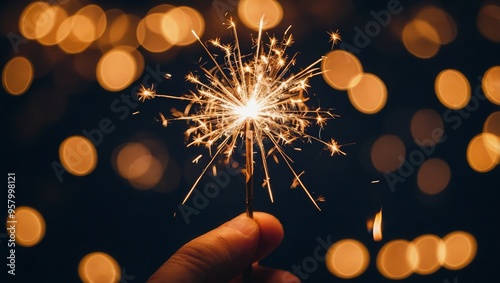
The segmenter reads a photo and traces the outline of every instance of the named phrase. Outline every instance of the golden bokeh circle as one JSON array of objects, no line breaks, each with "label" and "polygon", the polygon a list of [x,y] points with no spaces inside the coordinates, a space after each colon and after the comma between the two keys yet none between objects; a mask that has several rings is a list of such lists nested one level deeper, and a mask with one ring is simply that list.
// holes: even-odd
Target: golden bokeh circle
[{"label": "golden bokeh circle", "polygon": [[467,160],[470,167],[474,170],[481,173],[485,173],[490,171],[495,168],[498,163],[500,159],[500,153],[495,150],[500,143],[500,138],[492,133],[482,133],[474,137],[473,137],[469,143],[467,150]]},{"label": "golden bokeh circle", "polygon": [[451,233],[450,233],[443,238],[444,246],[444,254],[442,259],[444,267],[450,270],[458,270],[463,268],[470,264],[476,255],[477,249],[477,243],[475,237],[469,233],[462,231],[456,231]]},{"label": "golden bokeh circle", "polygon": [[400,239],[398,240],[394,240],[387,243],[378,252],[376,264],[379,271],[385,278],[396,280],[401,280],[410,276],[414,271],[418,265],[418,252],[413,244],[405,240]]},{"label": "golden bokeh circle", "polygon": [[94,252],[84,256],[81,260],[78,267],[78,271],[80,279],[85,283],[115,283],[119,281],[121,276],[120,267],[116,260],[107,253],[99,252]]},{"label": "golden bokeh circle", "polygon": [[349,52],[342,50],[334,50],[326,54],[323,59],[321,64],[321,68],[323,77],[328,84],[332,87],[338,90],[346,90],[353,86],[353,79],[357,76],[363,73],[363,68],[358,58],[353,54]]},{"label": "golden bokeh circle", "polygon": [[418,256],[418,262],[415,268],[414,272],[418,274],[424,275],[428,275],[433,273],[438,270],[441,266],[440,256],[439,254],[441,246],[443,243],[442,239],[435,235],[428,234],[422,235],[416,238],[412,242],[413,246],[414,246]]},{"label": "golden bokeh circle", "polygon": [[133,55],[122,48],[114,48],[104,54],[100,59],[97,65],[96,73],[98,82],[104,89],[116,92],[124,89],[130,85],[136,77],[137,71],[137,63]]},{"label": "golden bokeh circle", "polygon": [[359,112],[366,114],[373,114],[377,113],[385,106],[387,99],[387,89],[383,81],[376,75],[368,73],[363,73],[356,76],[352,79],[352,83],[348,89],[348,96],[351,103]]},{"label": "golden bokeh circle", "polygon": [[[43,238],[45,234],[46,228],[46,224],[44,219],[42,215],[35,209],[31,207],[25,206],[20,206],[15,209],[15,218],[13,219],[7,218],[7,221],[11,220],[16,221],[15,226],[15,237],[16,243],[22,246],[27,247],[31,247],[37,245]],[[7,228],[9,228],[10,223],[6,222]]]},{"label": "golden bokeh circle", "polygon": [[425,161],[420,167],[418,171],[417,179],[417,183],[420,190],[424,193],[430,195],[434,195],[439,193],[445,189],[448,185],[450,181],[451,177],[451,171],[448,163],[441,159],[437,158],[433,158]]},{"label": "golden bokeh circle", "polygon": [[238,4],[238,13],[239,17],[245,26],[249,28],[254,30],[258,30],[260,26],[261,19],[263,20],[263,24],[262,29],[265,30],[273,28],[277,26],[281,21],[283,17],[283,9],[281,5],[278,1],[272,0],[241,0]]},{"label": "golden bokeh circle", "polygon": [[34,75],[34,70],[33,65],[30,60],[24,57],[20,56],[16,56],[8,61],[4,67],[2,73],[2,84],[4,88],[9,94],[17,96],[21,95],[27,91],[31,85]]},{"label": "golden bokeh circle", "polygon": [[59,150],[59,155],[61,163],[65,170],[71,174],[77,176],[84,176],[90,174],[95,168],[97,164],[97,152],[95,147],[91,141],[86,138],[82,136],[70,136],[63,141],[60,145]]},{"label": "golden bokeh circle", "polygon": [[460,71],[452,69],[447,69],[440,72],[436,78],[435,83],[435,91],[438,98],[441,103],[446,107],[450,109],[456,110],[464,108],[469,102],[471,97],[471,89],[470,84],[468,80]]},{"label": "golden bokeh circle", "polygon": [[376,140],[372,146],[371,151],[371,160],[373,165],[378,171],[382,173],[386,173],[394,171],[398,169],[405,160],[406,149],[404,144],[402,140],[398,137],[394,135],[383,135]]},{"label": "golden bokeh circle", "polygon": [[357,277],[363,273],[368,266],[370,259],[369,253],[366,247],[359,241],[352,239],[344,239],[333,244],[326,253],[325,262],[328,269],[332,274],[340,278],[349,279]]},{"label": "golden bokeh circle", "polygon": [[487,70],[482,80],[482,87],[485,94],[485,95],[489,101],[497,105],[500,105],[500,66],[494,66]]}]

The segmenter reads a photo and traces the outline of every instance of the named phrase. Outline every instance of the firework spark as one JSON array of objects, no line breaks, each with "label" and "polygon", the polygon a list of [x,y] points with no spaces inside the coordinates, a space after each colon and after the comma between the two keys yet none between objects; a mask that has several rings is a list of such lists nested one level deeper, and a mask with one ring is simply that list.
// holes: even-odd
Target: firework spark
[{"label": "firework spark", "polygon": [[[322,73],[318,65],[321,61],[321,58],[294,74],[290,74],[291,67],[296,64],[296,55],[289,57],[286,53],[287,49],[293,42],[293,36],[288,33],[290,28],[285,31],[282,39],[270,36],[267,44],[263,42],[262,21],[258,32],[258,36],[254,41],[255,53],[249,56],[242,55],[235,24],[231,19],[228,26],[233,31],[235,39],[234,44],[222,44],[219,39],[209,40],[210,44],[224,52],[224,63],[219,63],[196,33],[192,32],[215,65],[211,70],[201,66],[202,77],[191,73],[186,76],[186,80],[196,85],[196,91],[183,96],[176,96],[156,93],[154,86],[147,88],[142,86],[138,94],[141,100],[158,97],[188,101],[188,105],[183,113],[174,109],[170,120],[187,120],[192,126],[185,132],[189,139],[188,146],[204,146],[210,150],[211,159],[193,185],[182,203],[187,201],[204,174],[211,167],[218,156],[225,155],[228,162],[239,140],[254,143],[260,155],[264,176],[263,184],[267,189],[271,202],[274,201],[271,188],[270,175],[267,162],[267,157],[279,155],[294,175],[294,184],[301,187],[318,210],[321,210],[300,178],[302,174],[298,174],[291,165],[293,161],[285,152],[283,146],[301,140],[306,142],[315,141],[322,143],[331,154],[345,154],[334,139],[327,142],[304,132],[313,122],[322,129],[327,120],[336,117],[329,110],[311,109],[304,103],[308,101],[307,91],[309,79]],[[270,146],[265,146],[264,139],[270,141]],[[162,116],[163,125],[167,124],[166,119]]]}]

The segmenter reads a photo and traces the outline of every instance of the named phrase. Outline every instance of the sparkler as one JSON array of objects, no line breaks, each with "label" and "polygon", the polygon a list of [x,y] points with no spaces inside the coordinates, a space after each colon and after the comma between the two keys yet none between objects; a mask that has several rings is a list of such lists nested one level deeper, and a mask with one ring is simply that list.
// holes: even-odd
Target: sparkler
[{"label": "sparkler", "polygon": [[[233,31],[235,39],[233,44],[222,44],[219,39],[209,40],[210,44],[224,52],[224,62],[220,64],[193,30],[194,35],[214,64],[213,68],[200,67],[203,74],[203,79],[191,73],[186,76],[186,80],[196,85],[197,91],[183,96],[176,96],[156,93],[154,86],[148,87],[142,86],[138,93],[139,99],[144,100],[158,97],[185,101],[189,103],[183,113],[176,110],[172,111],[173,118],[167,120],[161,113],[162,123],[165,127],[172,120],[186,120],[192,125],[185,133],[191,139],[187,146],[204,146],[209,149],[211,158],[192,186],[181,204],[185,204],[207,170],[211,167],[218,156],[225,155],[229,161],[240,139],[245,142],[246,212],[248,217],[253,217],[254,147],[258,148],[264,174],[263,187],[267,188],[270,200],[274,202],[267,159],[271,155],[280,156],[294,176],[294,182],[299,185],[317,209],[321,210],[316,201],[301,180],[302,173],[298,174],[292,166],[292,160],[285,152],[283,145],[289,145],[298,140],[309,142],[316,141],[323,144],[332,156],[336,154],[345,154],[335,140],[325,141],[304,132],[312,123],[316,123],[322,130],[327,120],[336,117],[329,110],[311,109],[305,104],[309,99],[307,95],[308,82],[311,77],[321,74],[319,65],[321,58],[294,74],[289,74],[296,61],[296,55],[289,58],[285,52],[294,41],[293,35],[288,33],[290,28],[285,31],[281,40],[271,36],[267,44],[263,43],[263,20],[261,20],[257,38],[254,42],[255,54],[246,56],[242,55],[235,23],[229,19],[229,28]],[[251,266],[243,278],[251,278]],[[270,148],[266,148],[264,138],[270,141]],[[338,37],[333,38],[333,43],[339,40],[338,33],[332,33]]]}]

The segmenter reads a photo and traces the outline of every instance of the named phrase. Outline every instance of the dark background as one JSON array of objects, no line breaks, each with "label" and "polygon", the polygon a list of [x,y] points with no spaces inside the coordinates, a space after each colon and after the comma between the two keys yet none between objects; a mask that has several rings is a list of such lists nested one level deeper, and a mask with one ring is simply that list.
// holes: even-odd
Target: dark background
[{"label": "dark background", "polygon": [[[2,89],[0,106],[2,115],[2,172],[17,172],[17,205],[33,206],[44,216],[47,226],[45,237],[38,245],[30,248],[16,247],[16,276],[1,282],[79,282],[77,267],[82,257],[90,252],[101,251],[112,255],[129,276],[127,282],[143,282],[181,245],[244,211],[244,179],[240,175],[231,177],[230,184],[197,215],[191,215],[189,225],[180,216],[178,207],[193,181],[186,172],[201,173],[202,165],[189,165],[191,160],[206,150],[184,146],[185,123],[178,123],[164,129],[154,118],[158,110],[167,113],[175,102],[158,99],[139,105],[140,114],[121,120],[108,107],[122,93],[129,93],[139,81],[117,94],[103,90],[98,83],[80,80],[71,69],[69,56],[41,77],[35,79],[27,93],[18,97],[10,96]],[[317,211],[300,189],[289,190],[292,175],[284,165],[270,165],[276,203],[270,204],[266,191],[256,187],[255,208],[278,217],[285,228],[285,238],[280,247],[261,264],[287,270],[313,255],[318,237],[335,241],[347,238],[357,239],[368,247],[371,261],[367,271],[349,282],[390,282],[376,270],[375,257],[383,244],[393,239],[411,240],[423,234],[434,234],[442,237],[453,231],[463,230],[474,235],[478,243],[477,255],[470,265],[461,270],[451,271],[442,268],[429,276],[411,275],[405,282],[475,282],[499,282],[498,265],[500,261],[499,224],[500,168],[481,174],[471,170],[466,159],[466,149],[470,139],[481,132],[485,119],[500,108],[486,101],[455,131],[445,122],[446,142],[438,145],[432,157],[442,158],[451,166],[452,178],[444,192],[432,197],[423,195],[417,188],[415,173],[391,191],[383,176],[371,166],[369,150],[375,139],[384,134],[398,135],[405,143],[407,153],[417,148],[412,139],[409,128],[411,116],[421,108],[430,108],[441,114],[448,110],[439,103],[434,92],[434,80],[439,72],[448,68],[460,70],[469,80],[473,90],[481,83],[478,79],[488,68],[500,64],[499,45],[484,38],[477,30],[476,18],[483,1],[401,1],[404,11],[394,17],[404,21],[411,16],[411,11],[423,3],[434,4],[446,10],[456,22],[458,33],[453,43],[442,47],[435,57],[424,60],[412,56],[389,29],[385,29],[357,54],[366,72],[375,73],[386,83],[389,95],[386,107],[376,115],[365,115],[355,110],[344,92],[334,90],[319,76],[311,80],[311,92],[341,117],[328,123],[323,134],[338,140],[340,144],[356,143],[342,148],[348,155],[331,157],[318,144],[304,145],[300,154],[288,149],[298,171],[306,170],[304,181],[316,196],[323,195],[327,201],[320,203],[322,211]],[[327,31],[339,29],[345,42],[352,44],[355,26],[362,27],[372,19],[369,11],[386,9],[387,1],[281,1],[286,16],[273,31],[279,35],[291,24],[296,41],[289,52],[299,52],[297,66],[306,66],[330,50]],[[177,189],[170,193],[136,190],[114,172],[112,162],[113,151],[122,144],[147,137],[162,140],[183,173]],[[103,117],[109,117],[117,128],[97,146],[98,165],[89,176],[78,177],[65,173],[60,183],[51,165],[59,160],[58,147],[65,138],[95,128]],[[198,57],[207,55],[197,43],[185,47],[169,50],[167,55],[152,54],[140,48],[148,67],[160,63],[161,69],[174,77],[158,86],[158,91],[179,94],[195,88],[184,80],[184,75],[198,68]],[[1,66],[16,55],[5,35],[10,31],[16,32],[18,17],[28,1],[2,3]],[[206,23],[205,39],[220,37],[227,42],[232,40],[230,32],[220,24],[210,1],[169,1],[177,5],[188,5],[202,12]],[[96,1],[103,9],[116,8],[142,16],[161,1]],[[376,214],[382,205],[384,213],[384,241],[375,243],[366,228],[366,220]],[[342,282],[328,272],[322,261],[306,282]],[[32,41],[20,47],[19,55],[36,58],[43,48]],[[238,28],[243,48],[249,51],[251,31],[240,24]],[[207,175],[199,186],[212,181]],[[2,238],[2,251],[7,249]]]}]

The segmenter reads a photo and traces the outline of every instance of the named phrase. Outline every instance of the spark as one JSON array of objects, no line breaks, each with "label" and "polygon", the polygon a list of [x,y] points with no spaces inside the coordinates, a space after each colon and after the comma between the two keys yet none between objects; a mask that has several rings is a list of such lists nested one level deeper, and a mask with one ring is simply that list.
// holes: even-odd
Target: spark
[{"label": "spark", "polygon": [[192,163],[197,164],[202,157],[201,153],[200,155],[199,155],[194,159],[193,159]]},{"label": "spark", "polygon": [[140,113],[140,111],[136,111],[132,113],[132,115],[136,115]]},{"label": "spark", "polygon": [[372,180],[371,183],[374,184],[378,183],[381,181],[379,180]]},{"label": "spark", "polygon": [[332,42],[332,49],[340,40],[341,42],[341,37],[339,32],[337,29],[335,32],[331,31],[332,32],[328,32],[330,39],[329,41]]},{"label": "spark", "polygon": [[[211,69],[201,65],[199,74],[188,73],[186,80],[196,85],[196,91],[182,96],[167,95],[157,93],[153,86],[149,88],[142,86],[138,97],[143,101],[155,97],[182,100],[189,102],[183,113],[173,108],[171,120],[187,121],[190,126],[185,135],[189,140],[187,146],[205,146],[210,152],[210,159],[182,202],[184,204],[189,198],[205,173],[211,167],[218,156],[225,155],[228,163],[238,145],[238,141],[244,142],[246,134],[250,133],[264,172],[263,184],[267,189],[271,202],[274,202],[268,165],[268,157],[272,157],[277,162],[284,161],[294,177],[292,187],[300,186],[318,210],[319,206],[301,179],[303,172],[298,174],[292,166],[293,160],[285,151],[284,146],[299,141],[306,142],[315,141],[324,145],[326,150],[330,151],[332,156],[337,153],[345,155],[336,141],[325,142],[320,138],[307,134],[306,129],[314,123],[323,128],[326,121],[335,117],[328,109],[310,108],[305,104],[309,99],[307,91],[310,78],[322,73],[319,66],[322,58],[293,74],[291,69],[296,63],[297,54],[290,57],[285,53],[295,39],[286,29],[282,39],[270,36],[267,44],[263,38],[262,23],[257,36],[253,41],[255,53],[248,55],[242,55],[235,23],[230,21],[228,27],[234,34],[234,42],[230,44],[222,44],[218,38],[207,42],[213,47],[220,50],[224,56],[215,55],[193,30],[193,34],[204,49],[214,65]],[[248,126],[252,131],[246,131]]]}]

